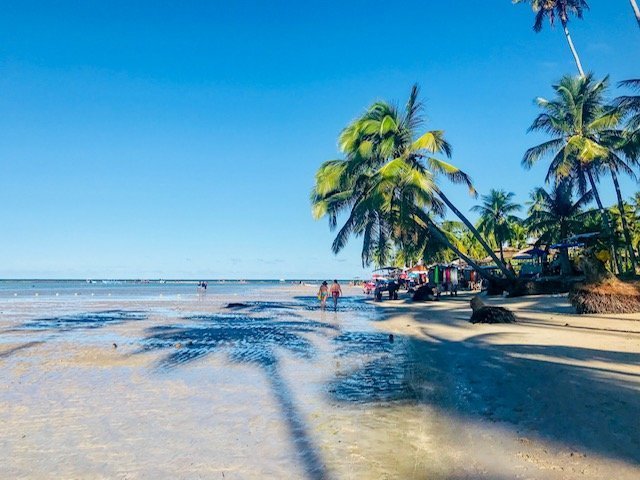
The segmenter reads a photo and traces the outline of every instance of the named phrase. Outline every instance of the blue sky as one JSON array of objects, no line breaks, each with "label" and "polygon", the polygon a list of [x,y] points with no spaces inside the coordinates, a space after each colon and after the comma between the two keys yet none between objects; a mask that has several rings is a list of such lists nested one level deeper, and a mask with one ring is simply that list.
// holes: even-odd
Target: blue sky
[{"label": "blue sky", "polygon": [[[561,30],[546,27],[539,35],[532,31],[533,16],[529,7],[504,0],[483,1],[405,2],[354,1],[348,2],[152,2],[148,1],[4,2],[0,24],[0,278],[35,277],[291,278],[366,275],[360,264],[360,241],[356,239],[337,257],[330,252],[331,234],[326,223],[312,221],[308,198],[315,170],[322,161],[337,157],[336,139],[340,129],[377,98],[404,101],[413,82],[421,84],[429,128],[444,129],[454,148],[454,162],[472,176],[481,194],[493,187],[514,191],[523,203],[532,187],[543,183],[544,165],[527,172],[519,166],[523,152],[543,138],[525,132],[537,112],[533,98],[550,95],[550,83],[576,70]],[[610,73],[614,82],[640,75],[640,33],[627,1],[593,0],[584,20],[569,24],[585,68],[599,76]],[[445,189],[465,212],[474,204],[462,187],[446,185]],[[604,180],[603,195],[608,204],[613,202],[613,191]],[[628,196],[639,187],[628,179],[622,185]]]}]

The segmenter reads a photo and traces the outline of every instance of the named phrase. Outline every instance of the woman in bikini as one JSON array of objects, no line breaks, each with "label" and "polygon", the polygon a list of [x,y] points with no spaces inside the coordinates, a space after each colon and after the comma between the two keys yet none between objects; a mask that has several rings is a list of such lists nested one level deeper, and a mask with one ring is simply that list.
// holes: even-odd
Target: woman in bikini
[{"label": "woman in bikini", "polygon": [[326,309],[326,302],[328,298],[329,294],[328,284],[325,280],[321,285],[318,294],[318,299],[320,300],[321,304],[321,309],[324,310]]}]

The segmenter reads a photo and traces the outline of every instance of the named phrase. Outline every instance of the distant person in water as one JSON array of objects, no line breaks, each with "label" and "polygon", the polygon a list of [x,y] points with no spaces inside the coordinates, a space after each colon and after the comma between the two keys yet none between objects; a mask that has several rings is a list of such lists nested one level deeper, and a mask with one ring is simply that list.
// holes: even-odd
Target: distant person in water
[{"label": "distant person in water", "polygon": [[342,292],[341,287],[337,280],[334,280],[330,290],[334,303],[334,311],[337,311],[338,298],[342,295]]},{"label": "distant person in water", "polygon": [[321,309],[324,310],[326,309],[326,303],[329,293],[328,283],[324,280],[320,287],[318,294],[318,298],[320,301]]}]

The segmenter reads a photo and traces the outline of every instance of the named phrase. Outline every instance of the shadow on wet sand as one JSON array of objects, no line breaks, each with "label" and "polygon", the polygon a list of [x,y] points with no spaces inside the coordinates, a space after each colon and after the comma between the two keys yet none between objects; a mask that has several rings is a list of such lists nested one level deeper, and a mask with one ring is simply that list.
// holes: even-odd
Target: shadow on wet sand
[{"label": "shadow on wet sand", "polygon": [[146,312],[137,311],[115,310],[110,310],[106,311],[88,312],[83,313],[64,315],[53,317],[30,320],[21,325],[12,331],[30,330],[66,332],[81,329],[95,329],[127,322],[143,320],[147,318]]},{"label": "shadow on wet sand", "polygon": [[[563,444],[570,448],[581,448],[640,466],[640,394],[640,367],[635,374],[627,371],[640,366],[640,354],[565,346],[502,344],[490,344],[489,339],[503,334],[480,334],[463,341],[454,341],[433,336],[428,340],[406,336],[396,336],[392,345],[385,334],[377,334],[352,332],[335,338],[337,356],[368,356],[362,366],[335,379],[330,386],[329,395],[334,401],[357,403],[399,403],[432,405],[463,419],[498,422],[515,430],[524,427],[534,435]],[[612,368],[582,365],[586,361],[611,364]],[[583,425],[584,416],[575,418],[576,409],[586,410],[589,420]],[[628,413],[621,416],[615,414],[620,411]]]},{"label": "shadow on wet sand", "polygon": [[282,349],[301,359],[311,359],[315,354],[315,346],[305,335],[312,334],[324,335],[336,330],[335,326],[317,321],[221,314],[189,317],[182,319],[187,323],[167,326],[158,326],[149,328],[140,353],[157,350],[163,351],[172,350],[161,359],[158,366],[162,370],[176,368],[215,352],[224,352],[232,362],[255,365],[264,372],[279,406],[298,456],[302,463],[307,479],[320,480],[331,478],[317,447],[309,434],[305,421],[297,406],[292,392],[280,372],[277,351]]}]

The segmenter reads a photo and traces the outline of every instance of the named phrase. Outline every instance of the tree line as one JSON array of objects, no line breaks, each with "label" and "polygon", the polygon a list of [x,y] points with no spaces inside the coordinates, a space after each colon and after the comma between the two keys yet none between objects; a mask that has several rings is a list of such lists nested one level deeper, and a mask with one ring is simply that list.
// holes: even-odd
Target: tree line
[{"label": "tree line", "polygon": [[[581,233],[599,232],[600,250],[606,252],[611,270],[618,273],[637,271],[640,248],[640,192],[625,200],[618,179],[624,175],[636,179],[640,164],[640,79],[629,79],[618,83],[619,95],[612,99],[609,77],[599,79],[585,73],[568,28],[570,17],[582,18],[589,5],[584,0],[528,0],[535,14],[534,31],[540,31],[545,21],[561,24],[578,70],[578,75],[566,75],[553,86],[554,97],[536,99],[540,111],[528,131],[545,133],[549,139],[525,151],[521,163],[525,169],[539,162],[547,162],[546,187],[537,187],[530,193],[525,216],[519,216],[525,208],[514,201],[514,193],[493,188],[472,210],[480,216],[474,225],[455,205],[447,195],[442,181],[464,184],[472,197],[478,197],[470,176],[451,163],[452,147],[441,130],[425,130],[418,85],[414,85],[403,109],[384,101],[374,103],[359,117],[344,128],[338,140],[342,158],[324,162],[317,171],[311,197],[313,216],[318,219],[328,217],[330,229],[338,231],[331,248],[337,254],[352,236],[362,237],[362,266],[390,264],[409,265],[421,260],[427,262],[450,260],[454,254],[479,269],[478,259],[488,256],[507,279],[515,276],[504,261],[504,246],[524,247],[530,243],[549,246]],[[600,185],[609,178],[616,194],[616,205],[604,207],[600,194]],[[561,273],[569,275],[572,269],[567,247],[559,247]],[[448,208],[460,221],[443,220]],[[630,1],[640,27],[640,17],[635,0]],[[593,201],[597,208],[588,208]]]}]

